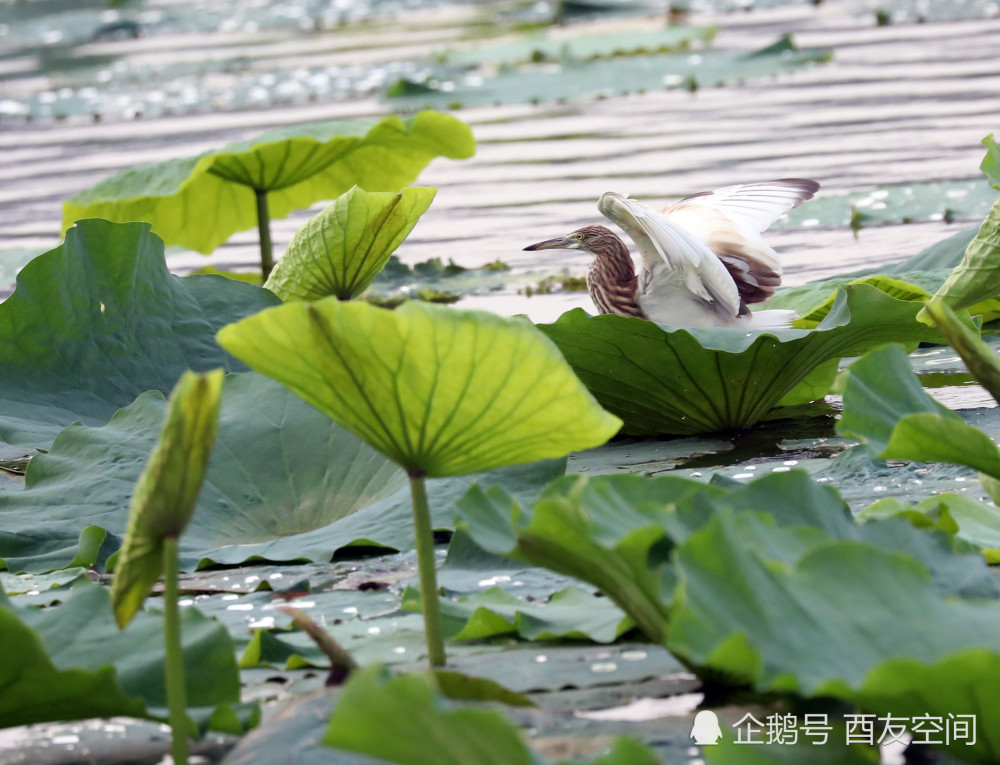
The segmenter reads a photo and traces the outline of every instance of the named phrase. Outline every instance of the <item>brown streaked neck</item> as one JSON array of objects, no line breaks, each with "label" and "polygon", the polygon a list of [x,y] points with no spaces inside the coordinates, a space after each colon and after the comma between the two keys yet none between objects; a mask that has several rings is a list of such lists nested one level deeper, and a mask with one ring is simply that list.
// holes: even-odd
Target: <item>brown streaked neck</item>
[{"label": "brown streaked neck", "polygon": [[597,309],[602,313],[613,313],[621,316],[647,318],[638,303],[637,286],[638,281],[631,256],[625,243],[611,231],[602,227],[594,227],[604,229],[600,232],[599,239],[589,250],[595,257],[589,268],[587,276],[588,290]]},{"label": "brown streaked neck", "polygon": [[627,246],[619,237],[607,228],[594,226],[595,229],[601,229],[599,242],[590,252],[596,257],[590,266],[590,271],[600,270],[606,280],[615,284],[624,284],[634,279],[635,275],[634,265]]}]

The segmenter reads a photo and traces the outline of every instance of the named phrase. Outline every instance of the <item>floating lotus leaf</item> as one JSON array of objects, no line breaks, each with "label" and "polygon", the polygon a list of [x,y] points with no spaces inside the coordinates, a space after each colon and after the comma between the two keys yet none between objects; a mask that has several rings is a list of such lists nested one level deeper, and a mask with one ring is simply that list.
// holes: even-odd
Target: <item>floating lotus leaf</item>
[{"label": "floating lotus leaf", "polygon": [[375,124],[339,121],[281,129],[195,157],[141,166],[108,178],[64,203],[64,228],[83,217],[100,217],[117,221],[147,220],[168,244],[177,244],[208,254],[236,232],[253,228],[259,224],[254,190],[265,192],[270,218],[280,218],[323,199],[333,199],[357,184],[370,191],[396,191],[408,185],[435,156],[466,158],[474,154],[475,144],[468,126],[453,116],[425,111],[408,120],[390,116]]},{"label": "floating lotus leaf", "polygon": [[[126,631],[118,631],[108,590],[87,582],[76,585],[60,605],[46,609],[14,606],[0,591],[0,639],[6,656],[0,667],[0,727],[54,720],[68,720],[121,715],[165,717],[166,700],[164,676],[163,615],[140,612]],[[233,643],[224,626],[201,615],[195,608],[185,608],[181,616],[190,713],[204,724],[216,709],[233,708],[239,701],[240,687]]]},{"label": "floating lotus leaf", "polygon": [[265,286],[284,300],[315,300],[332,295],[344,300],[355,297],[365,290],[427,209],[434,197],[436,189],[409,187],[398,193],[384,192],[369,193],[356,186],[311,219],[298,230]]},{"label": "floating lotus leaf", "polygon": [[313,303],[290,303],[259,314],[220,330],[219,343],[255,368],[274,378],[410,472],[431,477],[460,475],[553,457],[602,444],[617,431],[621,422],[601,409],[566,364],[556,348],[526,320],[411,302],[394,311],[329,298]]},{"label": "floating lotus leaf", "polygon": [[224,324],[280,302],[269,291],[216,276],[178,277],[170,275],[165,265],[163,244],[146,223],[118,224],[103,220],[86,220],[67,231],[65,243],[32,261],[19,274],[15,291],[0,307],[0,377],[5,381],[0,392],[0,438],[9,443],[47,448],[60,430],[78,420],[91,425],[105,424],[116,411],[147,390],[170,391],[184,370],[203,371],[218,367],[233,371],[246,370],[218,345],[213,334]]},{"label": "floating lotus leaf", "polygon": [[[413,540],[409,490],[403,473],[394,464],[276,382],[254,372],[228,376],[223,385],[217,442],[193,518],[180,542],[181,564],[187,570],[211,563],[236,564],[252,559],[328,561],[341,548],[358,545],[412,550]],[[129,501],[162,426],[167,406],[162,394],[150,391],[122,410],[103,428],[73,425],[59,434],[49,453],[37,455],[28,466],[24,491],[0,491],[0,558],[13,571],[46,571],[74,565],[103,567],[106,558],[118,548],[127,528]],[[453,529],[451,504],[476,479],[485,484],[499,481],[528,499],[565,470],[565,460],[553,460],[491,473],[432,482],[428,490],[435,507],[434,528]]]},{"label": "floating lotus leaf", "polygon": [[840,290],[829,312],[813,330],[793,329],[768,332],[732,329],[661,327],[645,320],[612,315],[588,316],[581,308],[568,312],[552,324],[539,325],[539,329],[551,338],[601,405],[624,420],[623,431],[630,434],[690,434],[750,427],[780,403],[790,404],[820,397],[824,392],[813,378],[804,394],[795,387],[826,363],[827,384],[831,383],[835,360],[892,341],[909,343],[940,338],[940,334],[914,320],[921,304],[897,299],[868,284],[855,284]]},{"label": "floating lotus leaf", "polygon": [[[455,598],[442,598],[441,609],[446,625],[444,630],[451,640],[477,640],[506,635],[518,636],[527,640],[549,640],[561,638],[588,640],[601,643],[611,643],[626,633],[634,626],[632,621],[608,599],[576,587],[567,588],[554,593],[542,603],[533,603],[513,595],[497,586],[476,594]],[[420,610],[419,592],[409,587],[403,597],[403,609]]]}]

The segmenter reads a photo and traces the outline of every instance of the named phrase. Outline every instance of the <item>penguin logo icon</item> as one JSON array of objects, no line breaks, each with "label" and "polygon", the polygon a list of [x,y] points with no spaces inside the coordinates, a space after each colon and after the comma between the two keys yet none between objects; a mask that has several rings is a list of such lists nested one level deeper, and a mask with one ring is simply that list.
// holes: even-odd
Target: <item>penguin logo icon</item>
[{"label": "penguin logo icon", "polygon": [[717,745],[722,733],[717,715],[713,712],[709,710],[701,710],[695,717],[692,729],[689,738],[693,739],[695,744],[703,746]]}]

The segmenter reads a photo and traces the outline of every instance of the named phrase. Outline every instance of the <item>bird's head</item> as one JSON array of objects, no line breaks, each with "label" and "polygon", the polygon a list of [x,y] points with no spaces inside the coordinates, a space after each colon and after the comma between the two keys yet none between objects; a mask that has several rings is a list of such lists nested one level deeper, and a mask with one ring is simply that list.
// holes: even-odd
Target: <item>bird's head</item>
[{"label": "bird's head", "polygon": [[536,243],[524,248],[525,251],[533,251],[547,249],[562,249],[581,250],[595,254],[600,253],[609,246],[613,246],[621,240],[610,230],[602,226],[593,225],[581,228],[564,237],[560,237]]}]

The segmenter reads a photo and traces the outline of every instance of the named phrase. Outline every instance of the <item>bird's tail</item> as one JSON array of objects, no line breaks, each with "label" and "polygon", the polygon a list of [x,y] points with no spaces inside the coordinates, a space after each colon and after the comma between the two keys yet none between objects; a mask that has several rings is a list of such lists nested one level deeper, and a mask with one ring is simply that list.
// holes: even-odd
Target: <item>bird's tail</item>
[{"label": "bird's tail", "polygon": [[791,327],[791,322],[797,318],[797,314],[794,310],[786,309],[772,309],[751,312],[750,327],[757,329],[786,329]]}]

